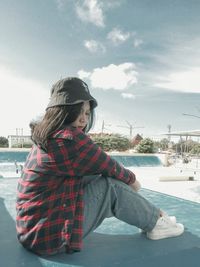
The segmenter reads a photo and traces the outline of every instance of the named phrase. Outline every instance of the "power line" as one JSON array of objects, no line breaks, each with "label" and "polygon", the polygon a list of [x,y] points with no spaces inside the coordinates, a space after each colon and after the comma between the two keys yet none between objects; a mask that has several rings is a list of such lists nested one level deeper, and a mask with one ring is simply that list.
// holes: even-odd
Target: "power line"
[{"label": "power line", "polygon": [[200,116],[194,115],[192,114],[182,113],[182,115],[187,116],[195,117],[196,118],[200,118]]},{"label": "power line", "polygon": [[140,128],[146,128],[142,126],[136,127],[134,127],[131,123],[126,120],[126,124],[127,122],[128,126],[121,125],[117,125],[117,127],[128,128],[129,130],[130,140],[132,138],[133,130],[133,129]]}]

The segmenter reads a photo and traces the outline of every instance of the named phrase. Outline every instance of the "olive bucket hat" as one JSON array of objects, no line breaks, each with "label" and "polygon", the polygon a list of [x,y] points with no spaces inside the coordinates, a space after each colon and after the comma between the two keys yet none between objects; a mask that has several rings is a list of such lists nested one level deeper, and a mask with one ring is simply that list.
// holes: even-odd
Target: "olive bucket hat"
[{"label": "olive bucket hat", "polygon": [[51,107],[67,105],[72,105],[80,103],[84,101],[90,101],[92,108],[94,108],[97,106],[97,102],[95,98],[92,97],[89,91],[88,86],[85,82],[78,78],[74,77],[68,77],[70,78],[65,78],[58,81],[52,86],[51,92],[51,96],[50,101],[46,109],[50,108]]}]

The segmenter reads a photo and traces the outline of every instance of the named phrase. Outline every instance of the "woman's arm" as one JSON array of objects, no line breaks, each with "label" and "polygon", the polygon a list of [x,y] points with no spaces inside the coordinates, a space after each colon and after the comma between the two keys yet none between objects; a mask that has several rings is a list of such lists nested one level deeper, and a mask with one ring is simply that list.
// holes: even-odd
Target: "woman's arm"
[{"label": "woman's arm", "polygon": [[97,174],[101,174],[104,176],[110,177],[121,180],[127,184],[134,184],[136,179],[134,173],[127,169],[126,169],[115,160],[113,159],[98,146],[86,135],[78,129],[74,137],[76,153],[76,157],[73,162],[73,167],[76,174],[80,176]]}]

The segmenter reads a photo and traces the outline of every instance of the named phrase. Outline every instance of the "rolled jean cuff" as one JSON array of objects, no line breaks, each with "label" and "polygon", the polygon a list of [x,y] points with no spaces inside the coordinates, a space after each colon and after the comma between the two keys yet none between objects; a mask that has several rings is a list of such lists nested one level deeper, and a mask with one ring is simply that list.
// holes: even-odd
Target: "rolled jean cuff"
[{"label": "rolled jean cuff", "polygon": [[153,208],[152,217],[150,221],[147,226],[143,230],[147,231],[151,231],[155,226],[157,222],[158,218],[159,220],[160,214],[160,209],[159,209],[155,207]]}]

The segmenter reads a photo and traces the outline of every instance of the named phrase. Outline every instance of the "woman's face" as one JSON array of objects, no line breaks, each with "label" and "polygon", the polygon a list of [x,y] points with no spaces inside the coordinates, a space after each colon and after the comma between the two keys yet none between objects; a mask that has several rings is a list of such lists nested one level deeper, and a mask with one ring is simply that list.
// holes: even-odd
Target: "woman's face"
[{"label": "woman's face", "polygon": [[83,130],[86,126],[88,123],[90,116],[90,105],[89,101],[84,101],[82,107],[81,106],[81,111],[76,120],[72,123],[71,122],[71,126],[78,128]]}]

